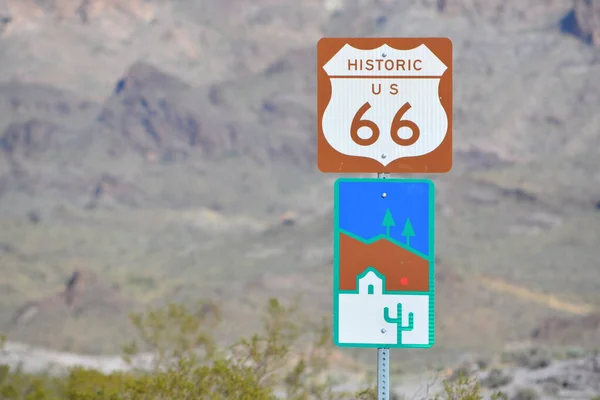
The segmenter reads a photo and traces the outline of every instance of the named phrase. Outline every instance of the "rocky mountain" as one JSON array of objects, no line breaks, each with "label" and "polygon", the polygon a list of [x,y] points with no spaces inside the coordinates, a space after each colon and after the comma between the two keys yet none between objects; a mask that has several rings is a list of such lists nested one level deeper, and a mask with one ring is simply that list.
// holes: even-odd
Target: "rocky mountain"
[{"label": "rocky mountain", "polygon": [[[597,155],[600,95],[597,1],[380,0],[226,1],[6,1],[0,4],[0,264],[0,331],[41,345],[40,331],[52,333],[46,345],[73,351],[114,352],[129,333],[125,313],[142,305],[210,297],[223,302],[231,317],[222,327],[225,340],[258,326],[257,310],[271,294],[288,300],[300,292],[305,309],[330,313],[332,177],[315,172],[315,43],[322,36],[448,36],[453,40],[455,71],[455,162],[451,173],[434,177],[438,193],[439,321],[436,349],[429,352],[407,352],[405,356],[431,366],[466,351],[495,352],[508,341],[531,339],[567,345],[590,335],[596,325],[587,323],[600,303],[597,275],[600,161]],[[95,283],[85,289],[87,305],[76,316],[58,299],[51,308],[35,306],[61,292],[76,263],[83,263]],[[555,322],[566,318],[575,327],[563,335]],[[349,352],[359,360],[370,361],[371,353]],[[32,317],[14,319],[17,310]],[[119,306],[104,300],[115,297]]]}]

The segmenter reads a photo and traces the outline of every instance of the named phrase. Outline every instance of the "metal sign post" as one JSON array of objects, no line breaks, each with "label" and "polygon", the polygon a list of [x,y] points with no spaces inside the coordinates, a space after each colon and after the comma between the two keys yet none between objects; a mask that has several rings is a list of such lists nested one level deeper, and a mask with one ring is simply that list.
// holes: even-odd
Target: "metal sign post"
[{"label": "metal sign post", "polygon": [[377,372],[378,378],[377,386],[378,396],[378,400],[389,400],[391,388],[390,387],[389,362],[390,348],[378,348],[378,368]]},{"label": "metal sign post", "polygon": [[[389,371],[390,357],[390,348],[378,348],[377,351],[378,364],[377,371],[377,386],[378,400],[389,400],[391,388],[390,387],[390,375]],[[387,179],[388,174],[384,173],[378,173],[376,178],[383,179]]]}]

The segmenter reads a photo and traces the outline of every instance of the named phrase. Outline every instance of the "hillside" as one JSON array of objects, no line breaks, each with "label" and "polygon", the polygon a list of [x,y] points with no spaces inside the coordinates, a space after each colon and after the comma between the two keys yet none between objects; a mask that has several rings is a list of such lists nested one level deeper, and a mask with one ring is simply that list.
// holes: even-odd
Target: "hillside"
[{"label": "hillside", "polygon": [[[344,1],[148,1],[40,2],[8,0],[4,11],[0,6],[0,77],[0,312],[0,330],[11,338],[63,350],[93,353],[117,352],[129,331],[126,314],[147,304],[213,298],[223,303],[230,318],[224,322],[222,338],[228,339],[258,327],[257,307],[269,295],[288,300],[301,293],[305,309],[327,316],[331,309],[331,290],[333,177],[317,172],[315,160],[315,44],[321,36],[449,36],[454,42],[454,167],[449,174],[433,177],[437,190],[437,279],[439,323],[436,348],[423,352],[406,352],[404,357],[432,366],[468,351],[494,352],[510,341],[529,340],[533,331],[545,327],[546,333],[533,338],[550,342],[594,344],[594,325],[575,319],[567,335],[546,320],[571,318],[569,308],[554,307],[534,296],[515,295],[511,285],[570,304],[600,305],[598,266],[600,210],[599,47],[593,45],[597,27],[585,19],[584,2],[447,0],[442,2]],[[63,305],[43,308],[19,325],[14,315],[26,305],[56,297],[75,270],[89,271],[93,284],[79,313]],[[371,352],[347,351],[362,360],[373,358]],[[490,279],[507,285],[489,285]]]}]

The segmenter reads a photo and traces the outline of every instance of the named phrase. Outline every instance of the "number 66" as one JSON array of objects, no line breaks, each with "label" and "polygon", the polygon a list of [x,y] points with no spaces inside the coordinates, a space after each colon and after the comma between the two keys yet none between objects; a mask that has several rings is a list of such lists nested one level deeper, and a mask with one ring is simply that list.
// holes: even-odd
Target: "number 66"
[{"label": "number 66", "polygon": [[[367,101],[357,112],[354,117],[351,124],[350,133],[352,140],[359,145],[364,146],[370,146],[378,140],[380,133],[379,127],[372,121],[361,118],[372,106]],[[394,117],[391,125],[390,134],[393,141],[400,146],[409,146],[415,143],[419,138],[420,134],[420,130],[416,123],[409,120],[402,120],[402,116],[412,107],[407,101],[397,112]],[[409,138],[404,139],[399,136],[398,131],[404,127],[411,129],[412,133]],[[361,138],[358,134],[358,130],[365,127],[371,129],[371,135],[367,138]]]}]

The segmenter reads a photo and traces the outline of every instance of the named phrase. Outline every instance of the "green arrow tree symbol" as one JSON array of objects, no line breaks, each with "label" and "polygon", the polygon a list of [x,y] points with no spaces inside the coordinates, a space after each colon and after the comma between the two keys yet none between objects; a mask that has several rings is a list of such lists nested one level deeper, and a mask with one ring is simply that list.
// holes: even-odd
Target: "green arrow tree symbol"
[{"label": "green arrow tree symbol", "polygon": [[389,238],[390,234],[390,227],[391,227],[395,226],[395,222],[389,209],[389,207],[386,211],[382,224],[382,226],[386,227],[386,234]]},{"label": "green arrow tree symbol", "polygon": [[410,246],[410,238],[416,235],[415,234],[415,233],[409,218],[407,218],[401,235],[406,237],[406,244],[409,248]]}]

